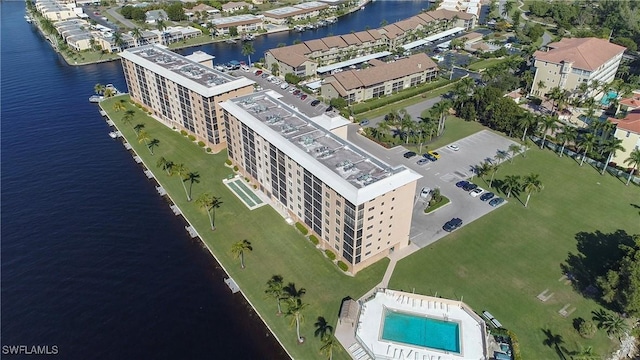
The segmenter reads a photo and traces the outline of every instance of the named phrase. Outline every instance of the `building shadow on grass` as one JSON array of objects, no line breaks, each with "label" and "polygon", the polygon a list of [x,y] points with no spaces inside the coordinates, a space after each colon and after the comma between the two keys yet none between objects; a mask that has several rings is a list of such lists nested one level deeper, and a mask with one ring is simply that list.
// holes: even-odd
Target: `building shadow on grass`
[{"label": "building shadow on grass", "polygon": [[633,237],[624,230],[620,230],[610,233],[605,233],[598,230],[594,232],[580,232],[575,235],[578,253],[569,253],[565,263],[560,265],[563,272],[576,290],[586,296],[593,297],[597,294],[597,289],[595,288],[596,280],[599,276],[603,276],[617,263],[624,253],[620,248],[621,245],[631,246],[634,244]]}]

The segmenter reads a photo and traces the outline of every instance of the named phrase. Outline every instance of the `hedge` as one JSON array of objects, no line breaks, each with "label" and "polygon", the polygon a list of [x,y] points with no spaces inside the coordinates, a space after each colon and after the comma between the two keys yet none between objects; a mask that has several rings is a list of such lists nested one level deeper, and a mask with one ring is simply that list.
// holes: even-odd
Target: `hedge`
[{"label": "hedge", "polygon": [[205,147],[205,143],[202,141],[198,141],[198,145],[201,147]]},{"label": "hedge", "polygon": [[419,95],[425,92],[433,90],[447,85],[457,81],[458,80],[439,79],[419,86],[404,90],[392,95],[374,99],[368,100],[362,103],[356,104],[351,107],[354,114],[358,114],[382,107],[395,102]]},{"label": "hedge", "polygon": [[234,166],[233,169],[233,170],[237,172],[239,170],[238,166]]},{"label": "hedge", "polygon": [[337,261],[339,262],[337,264],[339,268],[345,272],[348,271],[348,267],[347,264],[341,261]]},{"label": "hedge", "polygon": [[207,154],[208,153],[212,152],[212,149],[208,147],[206,149]]},{"label": "hedge", "polygon": [[232,165],[232,161],[229,159],[228,159],[224,162],[228,165]]},{"label": "hedge", "polygon": [[302,223],[298,222],[295,225],[298,230],[304,235],[306,235],[308,234],[308,230]]},{"label": "hedge", "polygon": [[319,243],[319,242],[318,238],[314,235],[310,235],[309,238],[311,242],[315,245],[318,245]]},{"label": "hedge", "polygon": [[507,335],[510,337],[512,350],[513,358],[513,360],[522,360],[521,351],[520,353],[519,343],[517,338],[515,334],[511,330],[507,330]]},{"label": "hedge", "polygon": [[195,141],[196,137],[193,135],[188,135],[189,140],[194,141]]},{"label": "hedge", "polygon": [[181,130],[180,132],[183,136],[187,136],[188,134],[185,130]]},{"label": "hedge", "polygon": [[334,260],[336,259],[336,255],[330,250],[328,249],[324,251],[326,252],[325,253],[328,258],[333,261]]}]

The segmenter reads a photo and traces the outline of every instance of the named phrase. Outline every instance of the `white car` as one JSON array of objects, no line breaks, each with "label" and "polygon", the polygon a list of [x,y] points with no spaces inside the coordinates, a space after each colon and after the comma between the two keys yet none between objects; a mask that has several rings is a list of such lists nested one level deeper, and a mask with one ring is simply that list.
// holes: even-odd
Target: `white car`
[{"label": "white car", "polygon": [[275,85],[277,85],[281,84],[282,81],[276,78],[273,78],[275,79],[271,82]]},{"label": "white car", "polygon": [[431,192],[431,189],[427,187],[423,187],[421,190],[420,195],[420,197],[425,198],[427,198]]},{"label": "white car", "polygon": [[287,92],[291,93],[295,92],[296,88],[295,86],[290,86],[289,91]]},{"label": "white car", "polygon": [[459,150],[459,146],[456,144],[450,144],[446,146],[448,149],[455,151],[458,151]]},{"label": "white car", "polygon": [[279,87],[283,90],[287,89],[289,86],[290,85],[286,82],[285,82]]},{"label": "white car", "polygon": [[477,197],[484,192],[484,189],[477,187],[469,192],[469,194],[473,197]]}]

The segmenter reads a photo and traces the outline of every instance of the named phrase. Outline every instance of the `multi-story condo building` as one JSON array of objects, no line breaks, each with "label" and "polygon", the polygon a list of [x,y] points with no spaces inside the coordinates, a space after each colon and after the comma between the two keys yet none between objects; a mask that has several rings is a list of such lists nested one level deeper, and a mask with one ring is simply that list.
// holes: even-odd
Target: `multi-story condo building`
[{"label": "multi-story condo building", "polygon": [[42,14],[42,16],[51,21],[61,21],[71,19],[78,18],[78,14],[74,9],[76,5],[72,2],[70,3],[65,1],[49,0],[37,0],[35,4],[36,10]]},{"label": "multi-story condo building", "polygon": [[[548,44],[544,50],[533,53],[535,73],[530,95],[543,96],[551,90],[556,87],[572,92],[578,88],[582,82],[591,85],[595,82],[602,84],[610,83],[614,78],[623,55],[626,48],[609,42],[605,39],[593,38],[565,38],[560,41]],[[599,89],[592,89],[591,93],[585,95],[601,97],[602,93]]]},{"label": "multi-story condo building", "polygon": [[280,74],[292,73],[301,76],[315,76],[319,67],[360,56],[389,51],[394,51],[399,47],[427,34],[432,34],[457,27],[469,30],[475,26],[476,16],[468,13],[441,9],[422,13],[407,19],[377,29],[358,32],[351,34],[333,36],[312,40],[289,46],[271,49],[265,53],[265,62],[268,69],[272,69],[273,64],[277,64]]},{"label": "multi-story condo building", "polygon": [[132,100],[142,104],[150,110],[155,117],[169,127],[185,130],[204,142],[215,151],[224,149],[226,141],[222,113],[219,103],[235,97],[252,93],[254,81],[243,77],[237,78],[215,70],[198,62],[199,56],[191,58],[174,53],[159,45],[148,45],[125,50],[121,54],[123,71]]},{"label": "multi-story condo building", "polygon": [[336,133],[345,136],[347,120],[340,117],[330,118],[326,115],[310,118],[281,101],[275,93],[265,91],[228,100],[221,104],[224,115],[229,157],[254,184],[275,203],[276,207],[293,219],[305,224],[326,248],[330,249],[355,273],[391,253],[408,245],[412,210],[412,206],[417,180],[422,176],[403,166],[394,168],[353,145]]},{"label": "multi-story condo building", "polygon": [[253,32],[263,29],[263,20],[255,15],[246,14],[244,15],[240,15],[227,17],[223,17],[210,20],[216,27],[215,30],[217,35],[226,35],[230,34],[230,28],[235,27],[238,33]]},{"label": "multi-story condo building", "polygon": [[329,8],[329,5],[316,1],[312,1],[306,2],[292,6],[288,6],[266,11],[263,13],[265,21],[276,24],[283,24],[289,21],[298,21],[319,16],[321,11]]},{"label": "multi-story condo building", "polygon": [[616,124],[616,129],[614,133],[615,138],[622,140],[622,146],[624,147],[624,151],[617,151],[611,161],[621,166],[625,166],[624,161],[630,156],[631,152],[640,148],[640,109],[634,109],[636,110],[629,111],[624,118],[620,119],[613,118],[609,118],[610,121]]},{"label": "multi-story condo building", "polygon": [[321,87],[322,96],[326,98],[342,97],[350,103],[358,102],[391,94],[433,79],[437,76],[438,68],[435,62],[424,53],[419,53],[390,63],[386,63],[379,60],[369,60],[370,67],[360,70],[351,70],[340,72],[325,78]]}]

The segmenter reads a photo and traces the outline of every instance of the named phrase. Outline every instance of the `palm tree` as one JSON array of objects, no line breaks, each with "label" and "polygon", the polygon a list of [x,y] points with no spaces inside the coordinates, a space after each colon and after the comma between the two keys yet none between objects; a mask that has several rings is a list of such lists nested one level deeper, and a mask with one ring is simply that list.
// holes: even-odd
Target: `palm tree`
[{"label": "palm tree", "polygon": [[507,193],[507,197],[508,199],[513,191],[517,191],[520,187],[520,176],[516,175],[507,175],[504,180],[503,183],[504,188]]},{"label": "palm tree", "polygon": [[609,338],[613,338],[615,336],[619,336],[627,330],[627,325],[622,317],[616,314],[610,313],[601,309],[598,311],[592,311],[593,316],[593,320],[597,322],[597,327],[606,331]]},{"label": "palm tree", "polygon": [[453,93],[456,98],[456,109],[461,109],[464,105],[465,101],[472,95],[470,93],[472,92],[474,84],[474,80],[469,77],[465,77],[458,81],[454,86]]},{"label": "palm tree", "polygon": [[213,38],[214,34],[215,35],[217,27],[216,26],[213,22],[208,22],[206,27],[209,31],[212,38]]},{"label": "palm tree", "polygon": [[304,317],[302,312],[307,306],[307,304],[303,303],[301,299],[297,298],[298,299],[290,299],[288,306],[287,312],[285,315],[292,318],[290,326],[294,326],[295,323],[296,329],[297,339],[299,343],[303,343],[305,339],[300,336],[300,324],[304,321]]},{"label": "palm tree", "polygon": [[560,157],[562,157],[565,149],[566,144],[570,142],[575,142],[577,138],[578,134],[577,130],[575,127],[571,126],[565,126],[562,131],[557,137],[561,141],[562,145],[560,153]]},{"label": "palm tree", "polygon": [[601,175],[605,175],[604,174],[609,163],[615,155],[616,151],[625,151],[625,148],[622,146],[623,140],[614,137],[610,139],[603,144],[603,151],[608,154],[607,160],[604,165]]},{"label": "palm tree", "polygon": [[248,66],[251,67],[251,60],[250,56],[255,53],[255,50],[252,44],[253,43],[247,42],[243,45],[242,49],[242,53],[244,56],[248,56]]},{"label": "palm tree", "polygon": [[504,17],[507,17],[511,11],[513,7],[514,3],[513,1],[506,1],[503,6],[503,11],[501,15]]},{"label": "palm tree", "polygon": [[[488,162],[485,161],[476,167],[475,172],[480,178],[484,180],[484,176],[488,174],[492,169],[492,164]],[[485,182],[486,184],[486,179]]]},{"label": "palm tree", "polygon": [[594,134],[590,133],[588,133],[583,136],[579,142],[579,146],[584,150],[580,165],[581,166],[583,166],[584,161],[586,157],[587,152],[592,149],[594,145],[595,145],[597,140]]},{"label": "palm tree", "polygon": [[314,325],[316,329],[314,333],[314,337],[318,337],[323,341],[333,334],[334,327],[327,323],[327,322],[325,318],[320,316],[314,324]]},{"label": "palm tree", "polygon": [[244,259],[244,252],[247,251],[252,251],[252,249],[251,242],[245,239],[244,240],[234,243],[231,248],[231,251],[235,259],[240,258],[241,264],[241,268],[243,269],[245,268]]},{"label": "palm tree", "polygon": [[161,168],[165,171],[166,171],[169,176],[171,175],[171,169],[173,166],[173,162],[172,162],[168,160],[164,157],[162,157],[156,162],[156,166]]},{"label": "palm tree", "polygon": [[126,109],[126,107],[124,103],[124,101],[120,100],[122,101],[118,101],[114,102],[113,106],[113,110],[117,112],[121,111]]},{"label": "palm tree", "polygon": [[557,130],[557,118],[553,116],[547,116],[543,117],[542,122],[540,125],[541,129],[543,132],[543,137],[540,148],[542,149],[543,148],[549,131],[555,131],[556,128]]},{"label": "palm tree", "polygon": [[188,201],[190,201],[190,198],[189,193],[186,188],[185,181],[186,181],[185,177],[187,173],[189,173],[188,169],[184,164],[180,163],[179,164],[175,164],[171,167],[170,172],[171,170],[171,175],[175,175],[174,174],[179,176],[184,189],[187,196]]},{"label": "palm tree", "polygon": [[527,194],[527,198],[525,204],[527,208],[530,197],[533,192],[537,192],[541,191],[544,187],[540,179],[538,174],[533,174],[525,176],[523,179],[522,187]]},{"label": "palm tree", "polygon": [[278,310],[277,314],[280,315],[282,314],[280,301],[285,297],[284,287],[283,282],[283,277],[279,275],[273,275],[267,283],[267,288],[265,292],[269,297],[273,297],[277,302],[277,306]]},{"label": "palm tree", "polygon": [[105,89],[106,89],[105,85],[98,83],[94,86],[94,92],[99,95],[105,94],[104,93]]},{"label": "palm tree", "polygon": [[199,179],[200,175],[196,172],[188,172],[183,179],[183,183],[188,181],[190,183],[189,190],[187,196],[187,200],[190,201],[192,200],[191,195],[192,191],[192,187],[194,183],[199,183],[200,181]]},{"label": "palm tree", "polygon": [[522,149],[521,146],[520,146],[516,144],[511,144],[508,148],[508,150],[511,154],[510,158],[510,162],[513,163],[513,160],[515,156],[519,153],[520,153],[521,149]]},{"label": "palm tree", "polygon": [[630,154],[628,158],[624,160],[624,163],[632,167],[631,168],[629,172],[629,176],[627,180],[626,185],[628,186],[631,180],[632,175],[633,175],[640,165],[640,149],[634,149]]},{"label": "palm tree", "polygon": [[148,143],[150,139],[150,138],[147,132],[143,130],[142,130],[138,132],[137,137],[137,138],[140,144],[144,142],[146,147],[148,147]]},{"label": "palm tree", "polygon": [[126,110],[122,118],[123,123],[131,126],[131,123],[135,114],[136,113],[132,110]]},{"label": "palm tree", "polygon": [[279,67],[278,63],[274,62],[271,66],[271,71],[274,76],[278,76],[279,72]]},{"label": "palm tree", "polygon": [[546,88],[546,83],[542,80],[540,80],[537,84],[538,87],[540,92],[542,92],[542,90]]},{"label": "palm tree", "polygon": [[499,167],[497,163],[495,164],[490,164],[490,170],[492,173],[491,178],[489,184],[490,189],[492,187],[492,183],[494,179],[494,177],[497,172]]},{"label": "palm tree", "polygon": [[137,47],[138,45],[139,47],[142,43],[143,39],[144,39],[143,34],[140,28],[134,27],[131,31],[131,36],[135,39]]},{"label": "palm tree", "polygon": [[114,44],[120,51],[123,50],[123,46],[125,45],[125,41],[123,40],[122,35],[121,33],[116,31],[116,32],[113,33],[113,40]]},{"label": "palm tree", "polygon": [[541,120],[541,116],[532,114],[531,112],[525,111],[519,119],[518,126],[523,129],[523,135],[521,141],[524,142],[526,138],[527,131],[531,128],[536,129]]},{"label": "palm tree", "polygon": [[215,224],[214,226],[215,218],[215,209],[220,207],[222,203],[219,198],[207,192],[200,195],[196,201],[197,205],[206,210],[210,221],[211,230],[215,230]]},{"label": "palm tree", "polygon": [[116,95],[115,90],[111,88],[106,88],[103,92],[104,97],[107,98],[112,97]]},{"label": "palm tree", "polygon": [[338,344],[334,336],[330,334],[330,336],[326,338],[323,342],[323,344],[320,349],[320,353],[326,355],[328,360],[332,360],[332,358],[333,350],[338,347]]},{"label": "palm tree", "polygon": [[159,30],[161,32],[166,29],[166,25],[164,20],[161,18],[157,20],[156,23],[157,30]]},{"label": "palm tree", "polygon": [[137,136],[140,131],[140,130],[144,129],[144,123],[139,123],[141,124],[135,124],[137,125],[133,127],[133,131],[135,131]]},{"label": "palm tree", "polygon": [[158,147],[160,142],[161,141],[156,138],[152,138],[147,145],[148,148],[152,156],[154,155],[153,149],[154,147]]},{"label": "palm tree", "polygon": [[438,124],[437,136],[441,135],[444,130],[445,126],[446,116],[451,106],[450,102],[446,100],[442,100],[434,105],[431,109],[432,113],[438,116],[439,121]]},{"label": "palm tree", "polygon": [[495,155],[496,163],[499,164],[501,163],[509,157],[508,152],[503,150],[498,150]]}]

